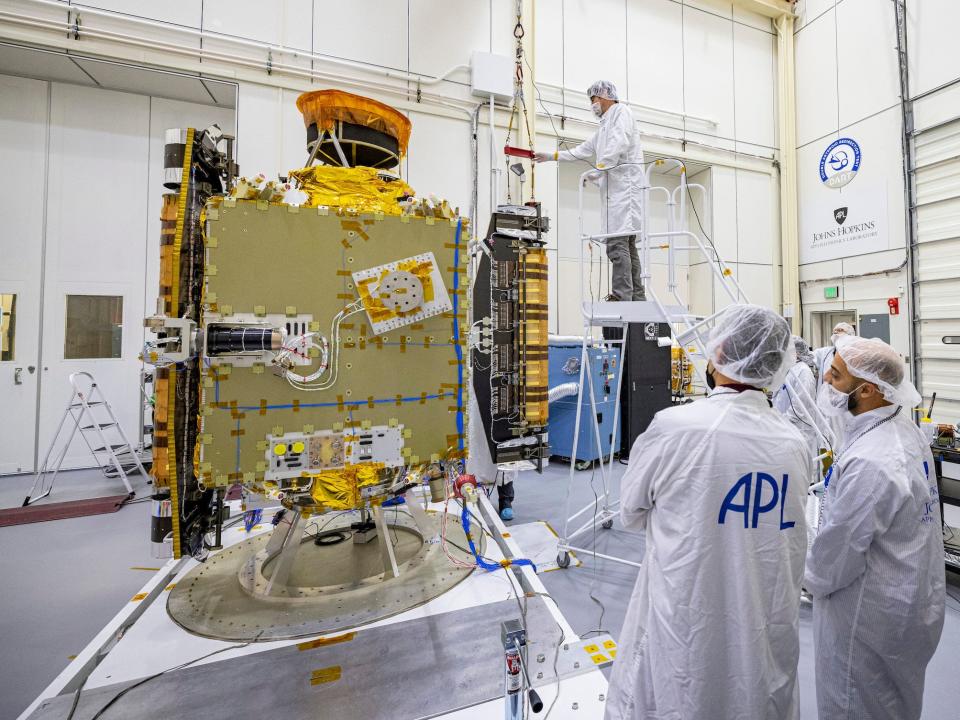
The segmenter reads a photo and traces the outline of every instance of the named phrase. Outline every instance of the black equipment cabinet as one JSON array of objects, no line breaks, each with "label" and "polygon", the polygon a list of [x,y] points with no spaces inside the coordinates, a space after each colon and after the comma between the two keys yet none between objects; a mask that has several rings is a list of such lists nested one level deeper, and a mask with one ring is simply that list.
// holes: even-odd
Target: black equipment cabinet
[{"label": "black equipment cabinet", "polygon": [[655,415],[659,410],[669,407],[672,401],[671,382],[671,349],[669,345],[662,347],[658,344],[658,337],[671,337],[669,325],[665,323],[630,323],[624,353],[623,381],[621,387],[621,457],[627,457],[637,437],[646,430]]}]

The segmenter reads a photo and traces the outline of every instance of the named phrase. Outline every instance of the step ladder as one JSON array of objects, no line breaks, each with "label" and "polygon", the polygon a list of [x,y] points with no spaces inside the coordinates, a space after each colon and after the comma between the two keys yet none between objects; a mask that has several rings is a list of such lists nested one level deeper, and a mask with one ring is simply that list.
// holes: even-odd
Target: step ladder
[{"label": "step ladder", "polygon": [[[69,381],[73,391],[46,453],[40,470],[36,473],[33,485],[22,506],[28,506],[50,495],[60,469],[75,436],[79,432],[104,476],[110,479],[120,478],[130,498],[136,496],[127,474],[129,470],[136,468],[144,478],[149,478],[137,451],[128,439],[110,405],[91,373],[85,372],[76,372],[69,375]],[[129,461],[125,464],[121,462],[120,456],[129,456]]]},{"label": "step ladder", "polygon": [[[586,260],[584,253],[589,244],[605,244],[608,238],[635,235],[642,269],[641,280],[647,301],[595,302],[585,300],[582,271],[580,275],[580,303],[584,323],[577,407],[582,407],[584,388],[588,388],[594,439],[598,448],[602,446],[590,366],[587,360],[588,348],[595,344],[617,345],[621,348],[617,387],[622,387],[625,349],[630,325],[638,323],[666,323],[670,328],[672,338],[689,358],[696,374],[704,381],[700,365],[693,361],[698,358],[705,363],[709,333],[722,310],[705,317],[691,313],[679,295],[676,277],[676,253],[682,251],[698,252],[704,257],[732,303],[748,302],[745,294],[731,271],[713,249],[706,246],[700,236],[687,228],[687,195],[692,188],[701,192],[706,204],[709,197],[703,185],[686,183],[686,167],[678,159],[666,159],[648,163],[642,168],[641,193],[641,228],[589,235],[584,230],[583,196],[590,170],[580,176],[578,203],[581,268]],[[613,466],[616,449],[611,441],[608,457],[597,460],[603,485],[595,500],[571,515],[570,502],[576,474],[576,462],[582,412],[576,416],[568,484],[565,496],[563,529],[558,541],[557,563],[562,568],[569,567],[571,551],[638,567],[640,563],[573,545],[571,540],[597,528],[610,529],[619,513],[619,486],[615,488]],[[651,288],[650,260],[652,247],[668,250],[668,302],[663,302]],[[651,194],[664,193],[667,207],[667,232],[647,233]],[[675,167],[680,169],[680,184],[672,191],[664,187],[649,185],[653,169],[663,166],[666,171]],[[619,328],[619,338],[601,340],[594,337],[595,328]],[[620,392],[614,398],[613,428],[618,428],[620,408]],[[572,531],[571,523],[592,511],[591,518]],[[689,244],[677,245],[678,240]]]}]

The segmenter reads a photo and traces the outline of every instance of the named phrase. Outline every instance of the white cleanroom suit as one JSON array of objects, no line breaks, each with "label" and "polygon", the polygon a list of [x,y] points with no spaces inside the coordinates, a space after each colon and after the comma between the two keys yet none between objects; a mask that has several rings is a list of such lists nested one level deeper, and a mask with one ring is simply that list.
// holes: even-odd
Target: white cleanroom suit
[{"label": "white cleanroom suit", "polygon": [[630,464],[622,481],[622,519],[627,528],[646,529],[646,553],[626,616],[611,679],[606,715],[607,719],[682,720],[781,720],[798,718],[799,596],[807,541],[804,510],[812,460],[801,435],[769,405],[762,391],[750,390],[739,393],[719,386],[707,399],[659,412],[630,452]]},{"label": "white cleanroom suit", "polygon": [[944,619],[945,593],[942,529],[933,459],[928,442],[910,418],[910,408],[920,397],[908,382],[885,384],[868,363],[879,342],[857,338],[847,348],[841,340],[837,347],[853,377],[877,384],[886,400],[896,403],[851,416],[846,426],[847,438],[834,465],[825,494],[821,525],[808,554],[805,587],[814,595],[814,634],[819,717],[834,720],[918,720],[921,714],[925,669],[939,642]]},{"label": "white cleanroom suit", "polygon": [[805,438],[811,458],[817,457],[821,448],[828,449],[833,447],[833,437],[829,421],[818,409],[816,399],[816,379],[808,366],[802,363],[797,363],[789,370],[784,383],[773,397],[773,406],[785,416],[788,420]]},{"label": "white cleanroom suit", "polygon": [[640,261],[634,237],[640,231],[642,223],[643,181],[643,153],[637,139],[632,111],[625,104],[618,103],[613,105],[601,116],[599,128],[593,136],[570,150],[559,151],[556,156],[559,161],[585,161],[594,165],[598,170],[596,175],[601,191],[601,233],[623,232],[624,236],[609,238],[606,242],[606,253],[612,265],[612,294],[619,300],[627,301],[644,299]]},{"label": "white cleanroom suit", "polygon": [[598,176],[602,194],[601,216],[602,232],[635,231],[640,229],[642,221],[642,184],[644,156],[637,138],[633,116],[629,107],[621,102],[611,106],[600,119],[599,127],[592,137],[572,149],[559,151],[556,158],[560,161],[584,161],[593,165],[601,172]]}]

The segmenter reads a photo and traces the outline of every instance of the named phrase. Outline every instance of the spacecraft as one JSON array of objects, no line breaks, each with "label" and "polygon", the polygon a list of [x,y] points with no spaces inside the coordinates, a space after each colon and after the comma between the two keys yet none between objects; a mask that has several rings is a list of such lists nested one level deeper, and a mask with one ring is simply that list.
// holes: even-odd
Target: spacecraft
[{"label": "spacecraft", "polygon": [[[153,474],[158,491],[169,506],[173,555],[205,558],[170,594],[167,610],[180,625],[200,635],[244,641],[310,635],[350,627],[416,606],[456,585],[480,563],[483,537],[471,537],[459,515],[428,508],[428,501],[468,500],[479,482],[464,474],[471,379],[490,455],[497,462],[524,461],[538,466],[547,452],[546,302],[547,268],[542,236],[548,227],[538,205],[498,207],[484,240],[471,242],[471,222],[445,200],[420,196],[393,171],[407,150],[411,128],[408,117],[376,101],[332,89],[301,94],[297,102],[307,133],[308,164],[276,182],[239,177],[230,139],[215,128],[168,131],[163,206],[159,311],[145,323],[156,335],[143,354],[156,367]],[[211,556],[227,518],[225,498],[239,494],[283,509],[243,517],[275,528]]]}]

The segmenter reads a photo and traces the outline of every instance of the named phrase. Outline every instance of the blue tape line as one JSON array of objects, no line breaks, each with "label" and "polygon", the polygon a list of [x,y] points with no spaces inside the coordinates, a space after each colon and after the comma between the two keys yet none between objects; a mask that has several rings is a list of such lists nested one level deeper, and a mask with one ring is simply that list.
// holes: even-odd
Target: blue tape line
[{"label": "blue tape line", "polygon": [[[359,400],[357,401],[333,402],[300,404],[295,407],[302,408],[335,407],[342,405],[346,407],[356,407],[369,405],[367,400]],[[290,409],[296,406],[292,404],[279,404],[262,406],[258,405],[252,406],[236,406],[238,410],[250,411],[264,409],[268,410],[283,409]],[[419,401],[423,399],[438,399],[444,397],[438,394],[424,396],[413,396],[401,398],[401,402],[410,402]],[[396,403],[396,398],[373,399],[374,404]],[[225,408],[221,407],[220,410],[230,410],[230,408]]]},{"label": "blue tape line", "polygon": [[455,353],[458,362],[457,366],[458,372],[458,383],[456,423],[458,439],[458,450],[464,450],[464,416],[462,411],[463,403],[463,356],[459,341],[460,339],[458,318],[459,262],[459,248],[462,231],[462,219],[458,219],[455,241],[454,257],[453,298],[453,333]]}]

